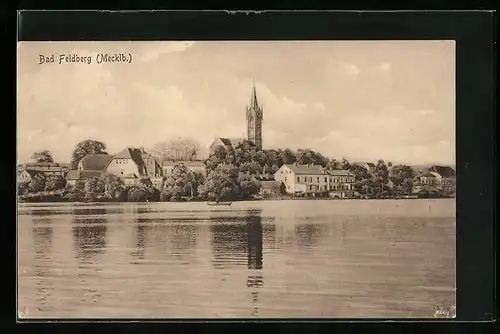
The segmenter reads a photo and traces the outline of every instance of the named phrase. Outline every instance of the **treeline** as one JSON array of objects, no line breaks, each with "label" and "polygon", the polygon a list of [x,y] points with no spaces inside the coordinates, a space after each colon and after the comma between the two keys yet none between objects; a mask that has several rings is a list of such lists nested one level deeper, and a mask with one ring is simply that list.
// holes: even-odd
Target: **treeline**
[{"label": "treeline", "polygon": [[[77,182],[74,186],[67,184],[63,177],[54,175],[45,178],[42,174],[36,174],[29,183],[18,183],[18,194],[25,197],[29,194],[40,194],[57,191],[62,194],[60,200],[75,201],[110,201],[123,202],[205,200],[241,200],[250,199],[260,191],[260,184],[254,176],[272,176],[284,164],[316,164],[330,170],[343,169],[351,171],[355,176],[355,191],[363,195],[378,197],[387,197],[408,195],[413,193],[414,180],[416,173],[410,166],[402,165],[393,166],[390,170],[383,160],[379,160],[372,171],[344,159],[340,161],[328,158],[320,153],[310,149],[299,149],[295,151],[288,149],[259,149],[249,141],[244,141],[236,147],[219,147],[205,160],[206,174],[195,173],[182,164],[175,166],[171,174],[163,178],[161,185],[156,188],[148,178],[140,179],[136,185],[125,185],[121,179],[115,175],[104,173],[98,178],[93,177],[86,180]],[[87,154],[105,153],[106,147],[104,143],[87,140],[77,144],[71,161],[75,164]],[[424,197],[440,197],[440,189],[429,188],[420,193]],[[52,161],[49,151],[43,151],[35,154],[42,161]],[[189,152],[195,152],[191,144],[186,146]]]},{"label": "treeline", "polygon": [[73,202],[123,202],[128,201],[133,202],[160,201],[160,191],[154,187],[150,179],[144,178],[139,180],[138,185],[125,185],[119,177],[104,172],[99,178],[95,177],[91,177],[85,180],[77,181],[75,185],[68,184],[65,179],[58,175],[53,175],[46,177],[42,174],[37,174],[32,178],[30,182],[18,182],[18,195],[23,199],[29,201],[59,200]]}]

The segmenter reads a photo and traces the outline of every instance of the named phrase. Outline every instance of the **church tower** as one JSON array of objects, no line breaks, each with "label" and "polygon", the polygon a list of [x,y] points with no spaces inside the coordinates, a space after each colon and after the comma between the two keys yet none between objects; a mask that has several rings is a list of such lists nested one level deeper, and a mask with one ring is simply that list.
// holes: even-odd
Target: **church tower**
[{"label": "church tower", "polygon": [[246,109],[247,127],[247,139],[252,142],[260,149],[262,148],[262,127],[263,113],[263,109],[258,103],[256,92],[255,83],[253,87],[250,104]]}]

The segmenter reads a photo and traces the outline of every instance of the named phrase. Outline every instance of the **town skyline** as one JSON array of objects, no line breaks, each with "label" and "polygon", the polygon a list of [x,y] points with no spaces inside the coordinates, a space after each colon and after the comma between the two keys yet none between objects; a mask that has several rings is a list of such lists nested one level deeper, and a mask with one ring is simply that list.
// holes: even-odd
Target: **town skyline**
[{"label": "town skyline", "polygon": [[[106,144],[110,154],[117,153],[127,146],[150,148],[156,143],[182,137],[194,139],[206,150],[215,137],[246,137],[245,107],[249,105],[253,83],[264,109],[263,132],[264,148],[313,149],[331,158],[355,161],[375,161],[380,158],[394,163],[455,165],[454,45],[453,41],[361,42],[333,42],[223,42],[19,43],[18,50],[18,161],[25,162],[35,151],[50,150],[57,161],[68,161],[76,144],[85,139],[99,140]],[[130,52],[135,60],[130,63],[100,64],[38,64],[39,54],[70,53],[87,56],[99,52]]]}]

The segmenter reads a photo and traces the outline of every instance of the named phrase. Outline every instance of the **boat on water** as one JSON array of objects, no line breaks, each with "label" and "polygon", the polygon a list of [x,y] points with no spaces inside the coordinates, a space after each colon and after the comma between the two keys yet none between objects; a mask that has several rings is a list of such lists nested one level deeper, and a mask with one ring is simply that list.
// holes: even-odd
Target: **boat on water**
[{"label": "boat on water", "polygon": [[402,198],[406,199],[418,199],[418,196],[416,195],[407,195]]},{"label": "boat on water", "polygon": [[221,202],[207,202],[208,205],[213,206],[228,206],[232,204],[232,202],[225,202],[219,201]]}]

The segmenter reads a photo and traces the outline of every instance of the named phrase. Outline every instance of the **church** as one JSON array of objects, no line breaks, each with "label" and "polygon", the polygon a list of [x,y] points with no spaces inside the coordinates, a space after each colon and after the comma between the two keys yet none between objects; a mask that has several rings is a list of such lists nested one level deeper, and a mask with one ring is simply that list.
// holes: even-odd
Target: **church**
[{"label": "church", "polygon": [[[247,132],[247,140],[253,143],[257,148],[262,149],[262,132],[263,110],[262,106],[260,106],[257,98],[256,89],[254,84],[251,97],[250,104],[246,108]],[[245,138],[229,138],[217,137],[210,146],[210,153],[213,153],[217,147],[221,146],[224,147],[231,147],[236,148],[239,144],[243,142]]]}]

